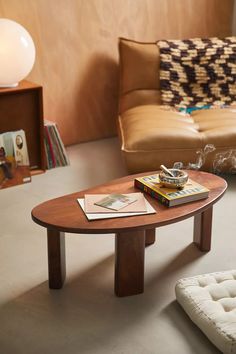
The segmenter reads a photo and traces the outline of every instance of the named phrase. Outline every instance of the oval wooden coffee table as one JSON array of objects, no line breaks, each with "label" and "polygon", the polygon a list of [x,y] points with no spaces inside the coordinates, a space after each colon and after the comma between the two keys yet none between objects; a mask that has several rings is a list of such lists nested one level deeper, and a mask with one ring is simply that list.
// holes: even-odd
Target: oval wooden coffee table
[{"label": "oval wooden coffee table", "polygon": [[65,239],[64,232],[73,233],[94,234],[115,233],[115,294],[118,296],[125,296],[138,294],[144,292],[144,260],[145,246],[155,243],[155,228],[177,222],[190,217],[194,216],[194,227],[193,240],[202,252],[210,251],[211,243],[212,215],[213,206],[223,195],[227,187],[225,180],[220,177],[209,173],[196,171],[188,171],[190,178],[210,189],[209,198],[169,208],[162,205],[154,199],[147,195],[145,195],[147,199],[156,210],[156,214],[143,215],[99,220],[88,221],[77,201],[77,198],[83,198],[85,194],[128,193],[140,191],[133,187],[134,178],[140,176],[158,173],[152,172],[127,176],[96,187],[47,201],[39,205],[32,210],[32,219],[38,224],[47,228],[48,246],[49,287],[53,289],[58,289],[62,287],[65,279]]}]

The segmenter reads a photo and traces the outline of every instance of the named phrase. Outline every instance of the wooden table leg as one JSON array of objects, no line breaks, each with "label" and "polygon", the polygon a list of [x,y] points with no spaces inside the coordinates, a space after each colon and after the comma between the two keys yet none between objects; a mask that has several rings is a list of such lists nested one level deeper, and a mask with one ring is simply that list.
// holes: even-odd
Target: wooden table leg
[{"label": "wooden table leg", "polygon": [[193,239],[194,243],[196,243],[200,250],[206,252],[210,251],[211,247],[211,241],[212,221],[212,217],[213,207],[209,207],[208,209],[201,213],[196,215],[194,218],[194,235]]},{"label": "wooden table leg", "polygon": [[151,245],[155,243],[155,231],[157,230],[153,229],[147,229],[145,232],[145,245],[146,247]]},{"label": "wooden table leg", "polygon": [[65,260],[65,237],[64,232],[61,232],[53,230],[47,229],[48,251],[48,264],[49,284],[49,288],[54,289],[58,289],[62,288],[65,278],[66,271]]},{"label": "wooden table leg", "polygon": [[115,241],[115,294],[120,297],[133,295],[143,293],[144,289],[144,264],[145,242],[145,231],[132,231],[128,232],[124,232],[116,234]]}]

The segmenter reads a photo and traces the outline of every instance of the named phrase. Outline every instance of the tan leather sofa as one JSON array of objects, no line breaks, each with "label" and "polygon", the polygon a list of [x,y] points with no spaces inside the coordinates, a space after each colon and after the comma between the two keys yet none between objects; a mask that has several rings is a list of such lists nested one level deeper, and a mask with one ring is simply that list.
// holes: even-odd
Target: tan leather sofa
[{"label": "tan leather sofa", "polygon": [[[186,166],[202,158],[202,170],[220,172],[236,172],[236,109],[215,109],[194,111],[189,118],[173,111],[166,111],[161,108],[161,99],[159,77],[159,68],[160,62],[159,51],[156,43],[142,43],[120,38],[119,44],[120,66],[120,88],[119,111],[118,128],[122,150],[128,172],[132,173],[148,171],[159,169],[161,163],[171,168],[175,162],[180,161]],[[207,144],[213,144],[216,150],[203,154]]]}]

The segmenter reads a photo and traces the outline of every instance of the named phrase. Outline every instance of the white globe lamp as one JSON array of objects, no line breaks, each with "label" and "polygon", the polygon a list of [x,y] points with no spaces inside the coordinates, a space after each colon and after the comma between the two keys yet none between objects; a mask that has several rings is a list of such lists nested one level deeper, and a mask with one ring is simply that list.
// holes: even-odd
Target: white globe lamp
[{"label": "white globe lamp", "polygon": [[26,77],[29,74],[33,67],[35,59],[35,48],[34,43],[30,35],[25,28],[16,22],[5,18],[0,18],[0,87],[16,87],[20,81]]}]

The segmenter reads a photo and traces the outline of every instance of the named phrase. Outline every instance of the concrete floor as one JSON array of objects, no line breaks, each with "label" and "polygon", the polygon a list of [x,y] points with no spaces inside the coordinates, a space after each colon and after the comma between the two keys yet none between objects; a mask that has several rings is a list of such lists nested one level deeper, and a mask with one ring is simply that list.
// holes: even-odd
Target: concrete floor
[{"label": "concrete floor", "polygon": [[47,278],[46,230],[32,222],[30,214],[31,208],[48,199],[70,193],[125,175],[125,171],[121,158],[116,138],[69,147],[68,151],[71,162],[71,166],[54,169],[34,177],[31,183],[0,191],[0,354],[173,354],[218,353],[218,351],[187,317],[175,300],[174,286],[178,278],[204,273],[236,268],[236,255],[235,237],[236,231],[235,206],[236,181],[235,176],[228,177],[229,187],[223,199],[216,204],[214,210],[212,251],[207,254],[201,253],[192,243],[192,219],[158,229],[156,244],[146,249],[145,280],[145,294],[124,298],[116,298],[113,293],[114,261],[114,235],[82,235],[68,234],[66,238],[67,278],[64,288],[60,290],[48,290]]}]

